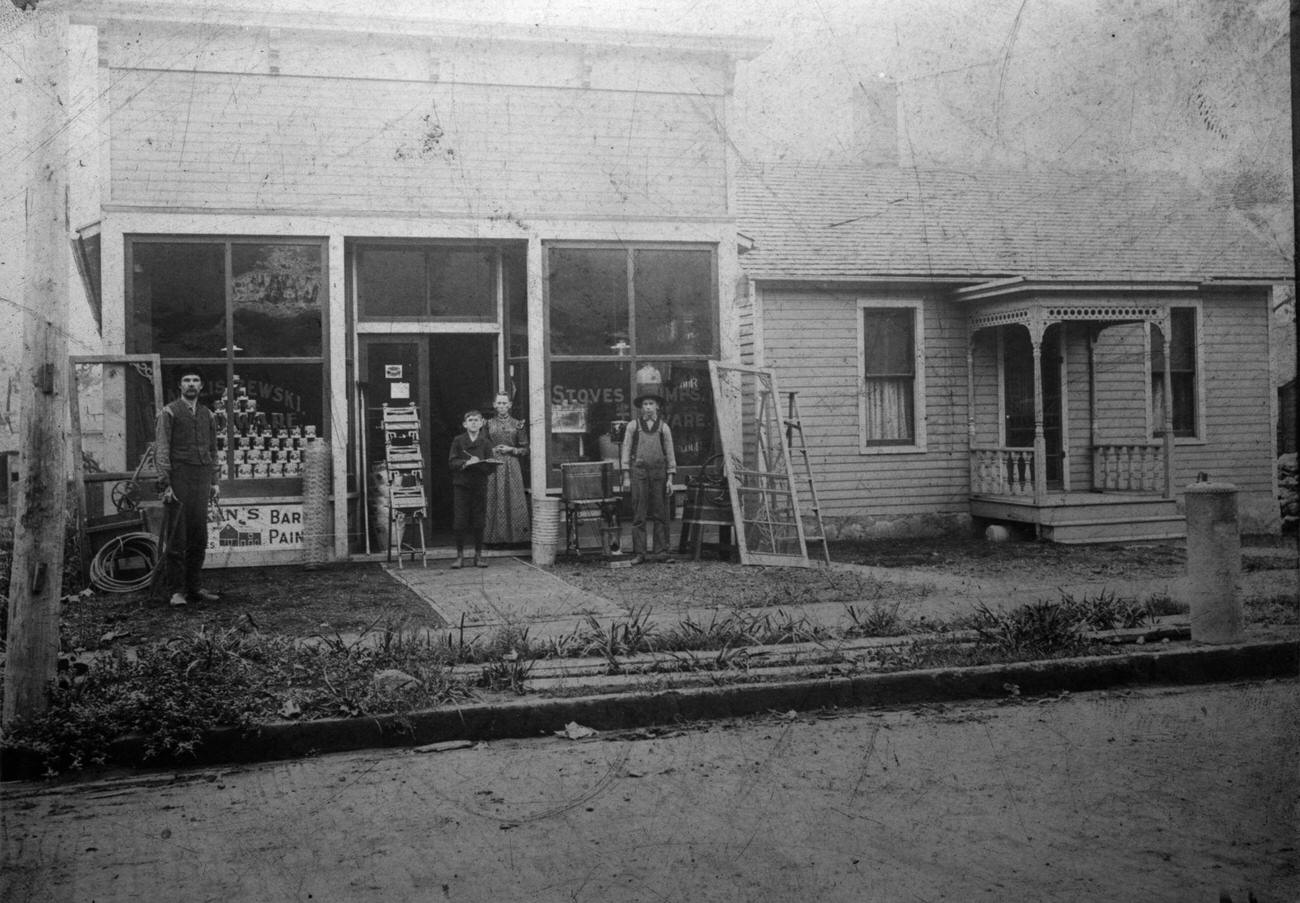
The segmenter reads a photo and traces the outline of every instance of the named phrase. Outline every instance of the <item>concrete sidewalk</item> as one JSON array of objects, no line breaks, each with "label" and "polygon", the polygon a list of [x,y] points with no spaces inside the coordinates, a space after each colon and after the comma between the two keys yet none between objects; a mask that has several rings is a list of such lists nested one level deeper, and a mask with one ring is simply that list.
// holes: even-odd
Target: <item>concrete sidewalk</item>
[{"label": "concrete sidewalk", "polygon": [[[445,561],[431,560],[427,567],[386,565],[385,571],[419,595],[449,627],[482,631],[510,625],[527,625],[531,638],[542,639],[571,633],[576,626],[594,619],[603,626],[630,617],[631,611],[615,602],[586,591],[521,557],[495,557],[488,560],[488,567],[451,570]],[[1074,582],[974,579],[927,570],[877,567],[835,563],[828,567],[856,573],[883,583],[928,590],[919,598],[911,591],[899,613],[902,618],[947,621],[972,613],[979,605],[998,610],[1069,595],[1077,599],[1107,593],[1140,600],[1162,594],[1181,599],[1186,578],[1143,578]],[[671,624],[689,619],[701,624],[729,610],[724,606],[683,606],[666,602],[650,614],[658,624]],[[849,623],[846,602],[799,604],[798,614],[830,628]],[[646,564],[647,569],[680,566],[672,564]],[[759,617],[768,609],[754,608],[748,611]],[[1253,576],[1249,571],[1241,576],[1247,585]],[[791,612],[789,605],[770,609]]]},{"label": "concrete sidewalk", "polygon": [[575,624],[594,616],[603,623],[626,616],[627,611],[612,602],[584,591],[519,557],[496,557],[488,559],[488,568],[468,567],[453,571],[445,561],[435,560],[428,567],[384,565],[386,572],[420,596],[449,627],[482,630],[513,624],[526,624],[534,638],[570,632]]}]

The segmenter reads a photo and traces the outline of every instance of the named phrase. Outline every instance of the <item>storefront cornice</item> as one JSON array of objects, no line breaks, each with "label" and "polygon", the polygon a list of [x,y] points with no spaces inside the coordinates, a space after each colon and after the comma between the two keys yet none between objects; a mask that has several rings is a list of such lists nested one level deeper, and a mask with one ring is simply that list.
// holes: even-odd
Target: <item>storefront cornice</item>
[{"label": "storefront cornice", "polygon": [[752,59],[768,47],[769,39],[738,35],[700,35],[579,27],[544,27],[497,23],[443,20],[427,16],[328,13],[305,6],[297,11],[268,4],[211,3],[200,6],[181,6],[160,2],[133,2],[129,0],[84,0],[69,7],[72,24],[100,26],[115,21],[225,27],[236,29],[273,29],[296,32],[328,32],[471,42],[498,45],[505,42],[542,46],[633,49],[643,49],[689,56],[721,56],[741,60]]},{"label": "storefront cornice", "polygon": [[298,237],[338,235],[361,239],[399,239],[520,241],[539,236],[541,240],[611,241],[615,240],[696,242],[730,240],[734,237],[734,221],[729,218],[701,217],[649,217],[588,216],[581,218],[543,218],[520,215],[525,227],[503,218],[467,218],[462,215],[421,211],[361,211],[341,209],[300,211],[280,209],[266,210],[158,206],[115,203],[104,205],[105,230],[136,234],[253,235],[293,235]]}]

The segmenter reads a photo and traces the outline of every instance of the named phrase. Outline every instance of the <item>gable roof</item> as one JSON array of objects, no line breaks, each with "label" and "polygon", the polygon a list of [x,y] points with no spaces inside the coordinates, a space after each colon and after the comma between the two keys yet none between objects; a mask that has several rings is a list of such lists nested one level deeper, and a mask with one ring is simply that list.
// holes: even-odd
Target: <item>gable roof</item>
[{"label": "gable roof", "polygon": [[1235,210],[1213,202],[1173,174],[984,172],[779,163],[744,167],[737,179],[737,227],[754,245],[741,256],[742,267],[753,279],[836,280],[879,277],[985,279],[1014,276],[1042,279],[1203,282],[1228,279],[1290,280],[1295,272],[1287,257],[1255,235]]}]

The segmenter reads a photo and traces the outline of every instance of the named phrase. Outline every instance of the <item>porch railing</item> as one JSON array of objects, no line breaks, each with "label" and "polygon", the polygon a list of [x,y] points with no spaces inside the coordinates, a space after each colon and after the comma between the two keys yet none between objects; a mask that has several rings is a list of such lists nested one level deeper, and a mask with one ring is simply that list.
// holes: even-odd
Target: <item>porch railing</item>
[{"label": "porch railing", "polygon": [[971,494],[1033,497],[1035,485],[1035,457],[1033,447],[981,446],[971,446]]},{"label": "porch railing", "polygon": [[1126,492],[1160,492],[1166,488],[1166,458],[1164,445],[1160,443],[1099,444],[1093,447],[1093,488],[1099,491]]}]

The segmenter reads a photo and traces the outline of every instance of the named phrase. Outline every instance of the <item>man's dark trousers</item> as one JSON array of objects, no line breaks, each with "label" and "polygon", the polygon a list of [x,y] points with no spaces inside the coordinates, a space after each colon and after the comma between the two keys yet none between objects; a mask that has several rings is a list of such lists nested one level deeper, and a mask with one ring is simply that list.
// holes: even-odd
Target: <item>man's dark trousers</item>
[{"label": "man's dark trousers", "polygon": [[172,468],[170,485],[181,507],[178,528],[172,538],[168,552],[173,561],[183,567],[184,594],[192,601],[201,587],[201,571],[205,560],[208,537],[208,509],[212,484],[212,472],[210,466],[175,463]]}]

